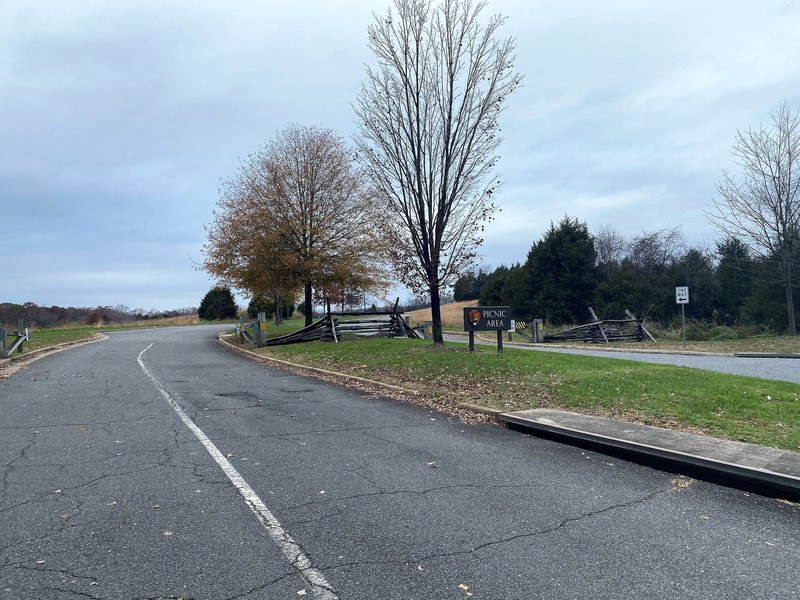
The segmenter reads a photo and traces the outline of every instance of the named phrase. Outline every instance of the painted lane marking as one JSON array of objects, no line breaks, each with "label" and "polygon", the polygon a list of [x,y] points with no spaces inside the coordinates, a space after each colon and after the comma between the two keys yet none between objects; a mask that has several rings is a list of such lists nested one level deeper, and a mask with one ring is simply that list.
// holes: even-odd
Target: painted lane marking
[{"label": "painted lane marking", "polygon": [[298,543],[293,539],[241,475],[214,444],[177,403],[144,364],[142,357],[153,345],[152,343],[137,356],[137,362],[143,371],[183,422],[201,443],[223,471],[266,530],[269,536],[290,563],[306,581],[311,588],[316,598],[323,600],[340,600],[333,592],[332,587],[321,572],[312,566],[311,562]]}]

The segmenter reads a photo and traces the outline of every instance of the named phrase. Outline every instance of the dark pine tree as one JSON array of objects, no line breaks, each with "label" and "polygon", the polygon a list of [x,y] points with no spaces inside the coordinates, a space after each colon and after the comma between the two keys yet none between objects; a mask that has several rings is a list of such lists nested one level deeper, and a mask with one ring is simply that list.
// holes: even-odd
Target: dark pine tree
[{"label": "dark pine tree", "polygon": [[596,265],[596,252],[593,239],[585,224],[565,216],[557,226],[552,224],[543,239],[533,245],[524,266],[527,292],[526,303],[519,307],[526,317],[543,318],[555,323],[579,323],[589,320],[588,308],[592,301],[597,282]]},{"label": "dark pine tree", "polygon": [[229,287],[221,286],[215,286],[204,296],[198,309],[198,316],[204,320],[218,320],[235,318],[238,312],[238,308],[232,293]]}]

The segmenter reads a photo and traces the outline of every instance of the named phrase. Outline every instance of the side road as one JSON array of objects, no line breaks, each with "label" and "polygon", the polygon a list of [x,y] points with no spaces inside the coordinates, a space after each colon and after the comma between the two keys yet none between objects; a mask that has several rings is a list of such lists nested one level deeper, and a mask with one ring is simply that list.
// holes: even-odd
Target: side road
[{"label": "side road", "polygon": [[[800,384],[800,361],[789,358],[737,356],[706,353],[691,353],[660,351],[656,352],[643,352],[556,347],[545,344],[531,344],[511,342],[504,342],[504,346],[527,350],[601,357],[659,364],[669,364],[735,375],[741,375]],[[466,335],[445,334],[445,339],[450,342],[467,343]],[[476,343],[494,346],[494,342],[476,339]]]}]

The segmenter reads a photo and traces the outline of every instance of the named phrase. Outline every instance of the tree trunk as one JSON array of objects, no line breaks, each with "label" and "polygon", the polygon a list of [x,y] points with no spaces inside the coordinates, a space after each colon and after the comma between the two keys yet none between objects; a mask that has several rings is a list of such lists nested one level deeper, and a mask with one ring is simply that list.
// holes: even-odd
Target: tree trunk
[{"label": "tree trunk", "polygon": [[797,335],[796,321],[795,314],[793,294],[793,288],[790,282],[785,287],[786,291],[788,318],[788,331],[789,335]]},{"label": "tree trunk", "polygon": [[441,317],[441,302],[438,282],[430,284],[431,309],[432,321],[432,332],[434,345],[443,345],[443,339]]},{"label": "tree trunk", "polygon": [[312,291],[312,285],[310,282],[305,284],[304,291],[305,326],[311,325],[313,320]]},{"label": "tree trunk", "polygon": [[282,305],[283,303],[282,298],[282,294],[276,294],[274,299],[275,303],[275,320],[276,326],[282,325]]}]

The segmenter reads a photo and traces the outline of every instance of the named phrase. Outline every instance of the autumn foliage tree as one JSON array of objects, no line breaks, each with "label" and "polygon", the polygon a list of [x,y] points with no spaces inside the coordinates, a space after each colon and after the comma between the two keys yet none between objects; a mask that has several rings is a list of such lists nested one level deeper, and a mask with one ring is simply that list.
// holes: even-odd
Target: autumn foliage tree
[{"label": "autumn foliage tree", "polygon": [[378,65],[367,68],[367,77],[355,105],[360,131],[358,142],[359,157],[390,214],[383,222],[392,258],[402,282],[417,293],[430,295],[434,344],[442,344],[440,288],[454,284],[459,275],[474,265],[484,226],[494,211],[492,199],[496,183],[493,172],[500,140],[498,119],[508,95],[518,87],[522,77],[513,71],[515,43],[512,38],[495,39],[505,19],[493,15],[483,25],[480,20],[484,3],[470,0],[443,0],[435,6],[428,0],[394,0],[394,6],[369,27],[369,43]]},{"label": "autumn foliage tree", "polygon": [[351,153],[341,139],[328,129],[290,125],[267,144],[242,162],[234,175],[223,183],[213,221],[207,228],[208,240],[204,247],[204,268],[213,275],[252,295],[259,294],[267,296],[280,307],[289,293],[303,290],[306,325],[311,323],[315,289],[319,297],[329,289],[355,288],[377,292],[383,288],[385,279],[376,229],[376,203],[362,173],[355,167]]}]

